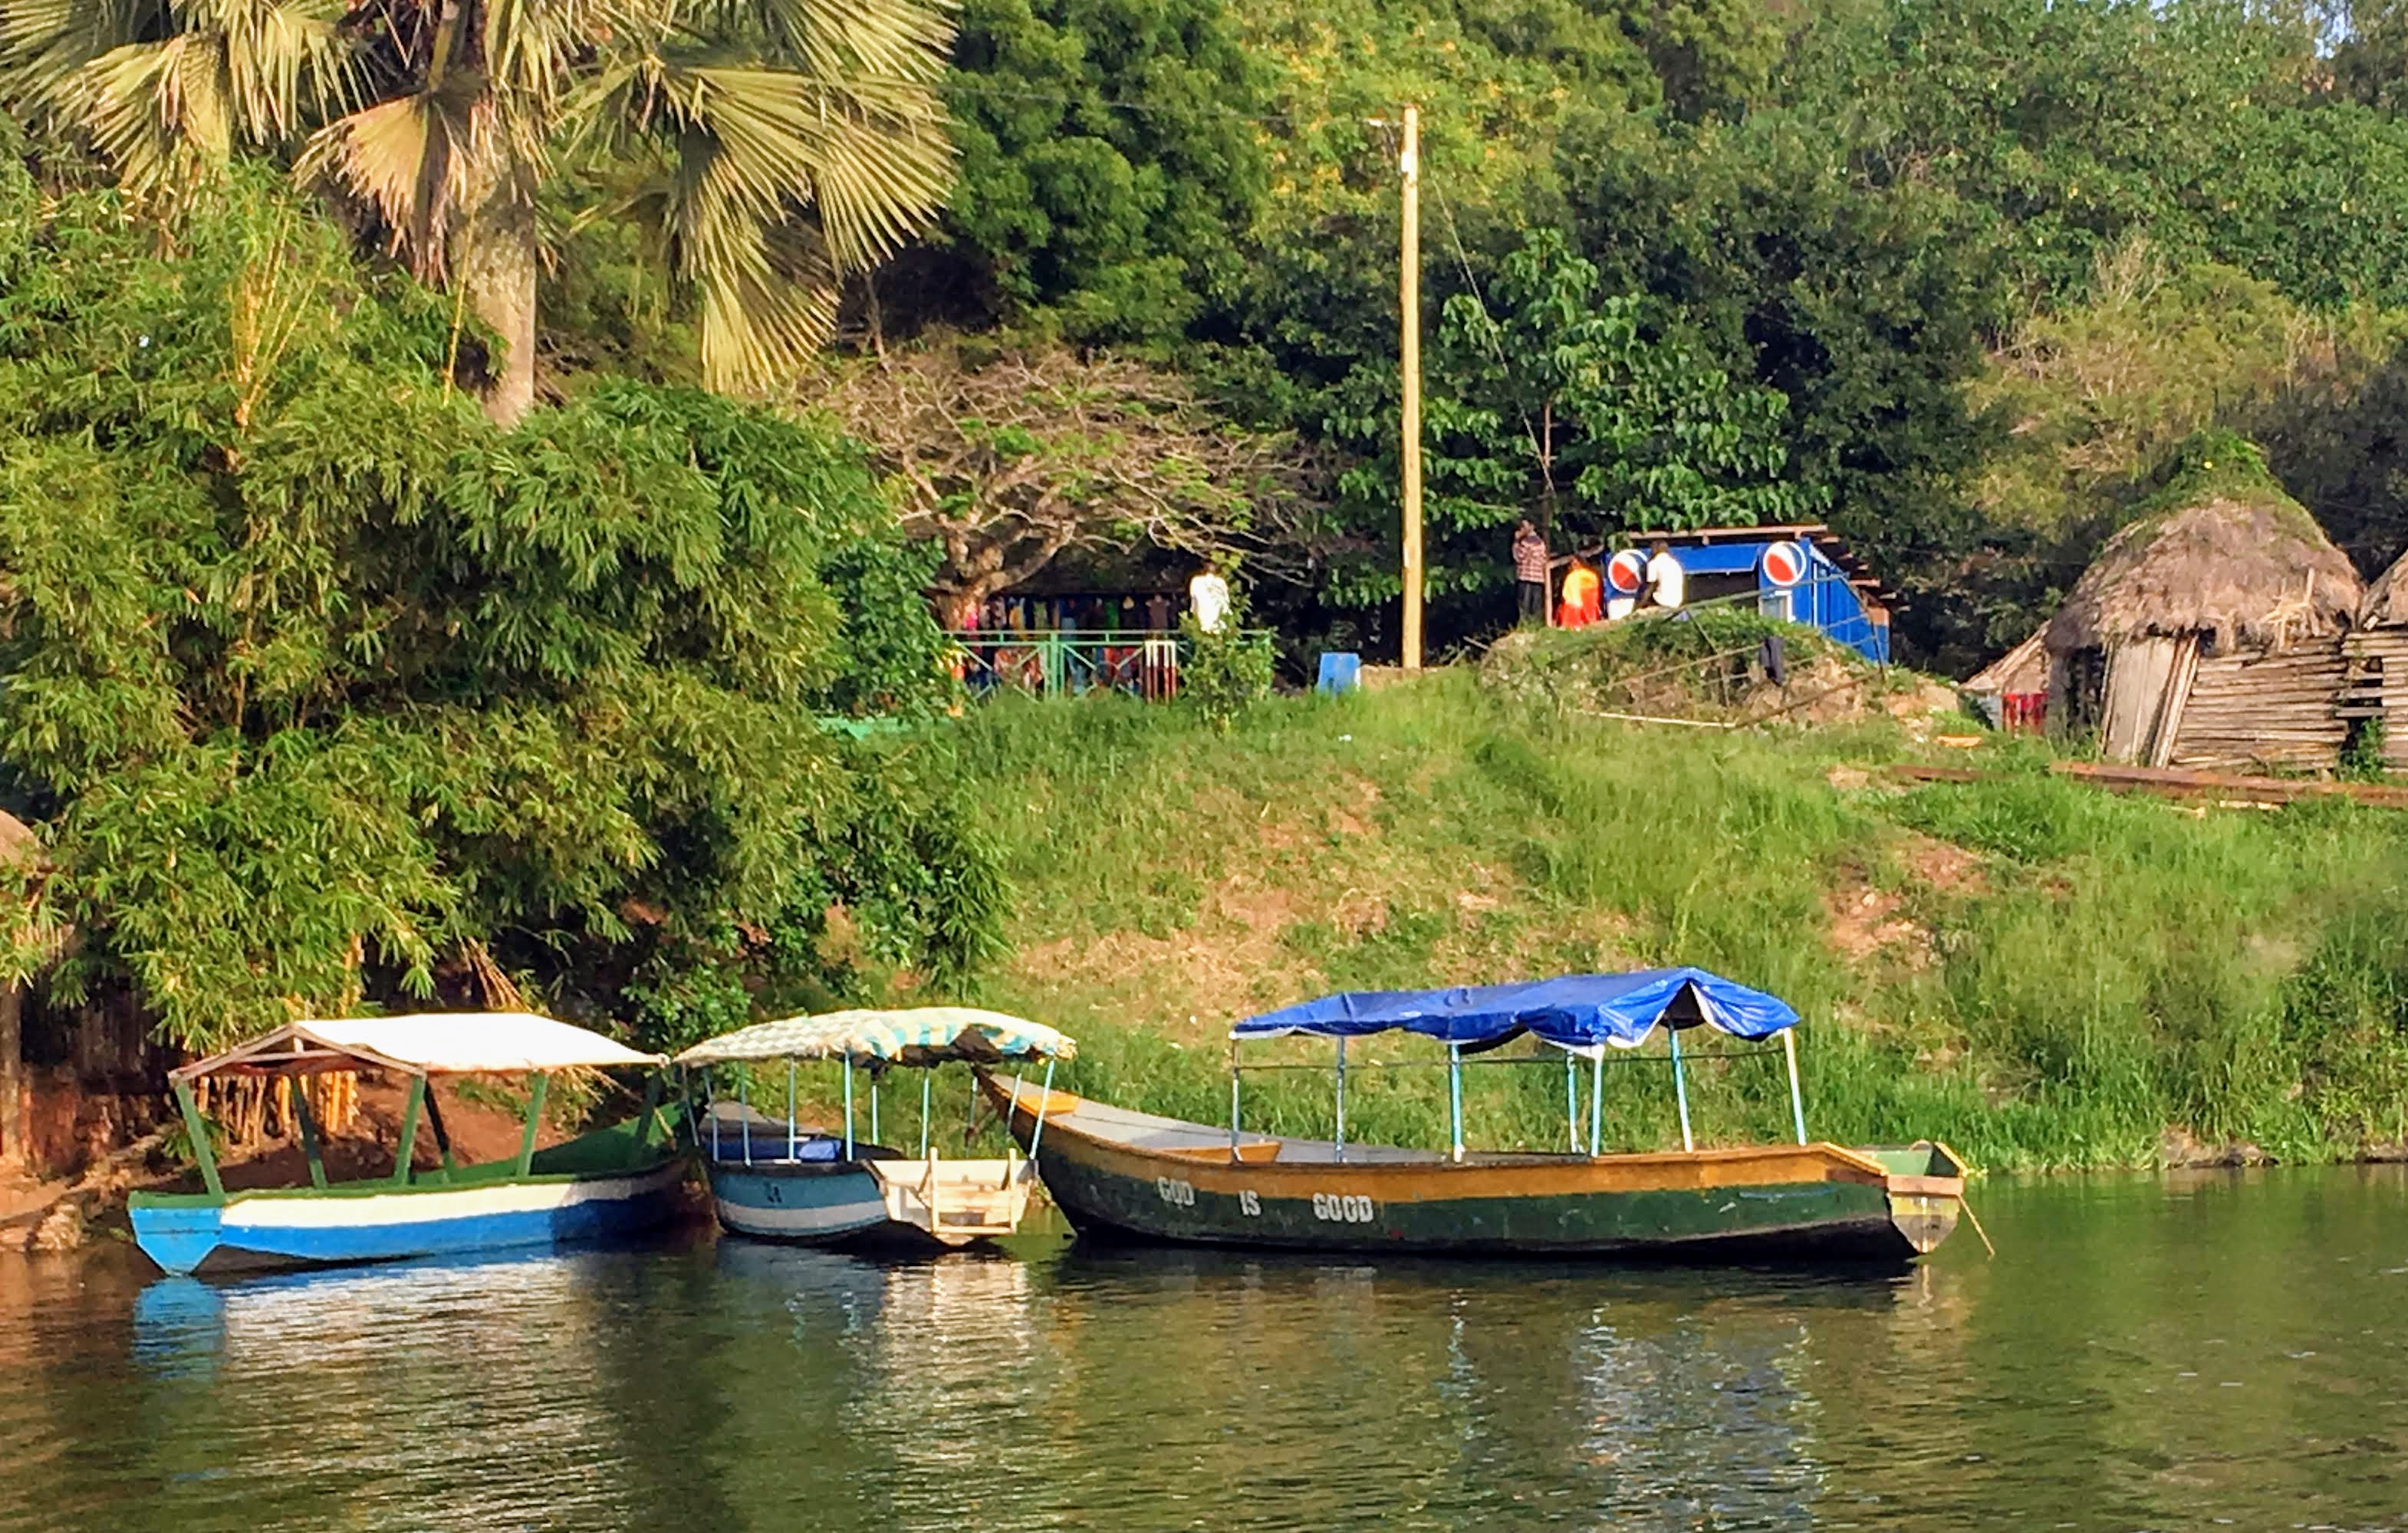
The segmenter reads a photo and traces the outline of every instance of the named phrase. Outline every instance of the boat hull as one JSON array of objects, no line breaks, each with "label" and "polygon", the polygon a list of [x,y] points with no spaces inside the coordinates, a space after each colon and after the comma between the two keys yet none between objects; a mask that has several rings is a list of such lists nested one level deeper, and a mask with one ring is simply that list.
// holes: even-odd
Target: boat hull
[{"label": "boat hull", "polygon": [[726,1162],[705,1157],[704,1164],[719,1222],[724,1230],[752,1239],[825,1246],[868,1238],[882,1231],[890,1220],[883,1190],[864,1161],[823,1163],[781,1161]]},{"label": "boat hull", "polygon": [[668,1160],[622,1172],[500,1179],[477,1184],[239,1192],[218,1197],[136,1194],[129,1209],[136,1244],[170,1274],[376,1262],[609,1238],[654,1227],[670,1217],[676,1207],[683,1163]]},{"label": "boat hull", "polygon": [[[1329,1148],[1256,1138],[1231,1151],[1186,1145],[1168,1131],[1146,1130],[1172,1147],[1127,1143],[1080,1129],[1079,1099],[1055,1093],[1039,1139],[1033,1096],[1013,1107],[1007,1093],[989,1087],[1021,1143],[1031,1143],[1048,1194],[1082,1235],[1328,1252],[1779,1260],[1905,1262],[1936,1245],[1953,1225],[1962,1182],[1948,1177],[1899,1177],[1864,1154],[1823,1144],[1645,1155],[1482,1155],[1460,1162],[1373,1150],[1358,1161],[1326,1158]],[[1325,1158],[1283,1160],[1298,1150]]]}]

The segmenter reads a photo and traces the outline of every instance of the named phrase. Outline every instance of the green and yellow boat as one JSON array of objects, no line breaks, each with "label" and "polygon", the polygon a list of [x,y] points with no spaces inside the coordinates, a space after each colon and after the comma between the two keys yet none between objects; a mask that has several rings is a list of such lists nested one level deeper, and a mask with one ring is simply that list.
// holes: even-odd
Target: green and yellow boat
[{"label": "green and yellow boat", "polygon": [[[1910,1261],[1935,1249],[1952,1231],[1963,1208],[1965,1166],[1942,1143],[1856,1149],[1808,1139],[1793,1041],[1797,1012],[1777,998],[1693,967],[1448,990],[1338,995],[1247,1020],[1233,1030],[1236,1040],[1303,1035],[1336,1040],[1337,1136],[1327,1141],[1247,1132],[1240,1123],[1242,1066],[1232,1060],[1230,1124],[1220,1127],[1128,1110],[986,1076],[983,1089],[1037,1165],[1047,1192],[1080,1233],[1157,1240],[1352,1253],[1549,1254],[1808,1263]],[[1468,1059],[1529,1035],[1551,1046],[1591,1067],[1586,1145],[1552,1152],[1468,1152],[1463,1148],[1461,1071]],[[1348,1143],[1344,1136],[1345,1041],[1384,1033],[1412,1033],[1445,1045],[1452,1140],[1444,1151]],[[1698,1026],[1781,1049],[1787,1060],[1796,1143],[1698,1150],[1691,1134],[1679,1038]],[[1608,1050],[1643,1045],[1664,1028],[1684,1141],[1679,1151],[1600,1153],[1601,1069]],[[1570,1108],[1572,1140],[1582,1139],[1576,1096]]]}]

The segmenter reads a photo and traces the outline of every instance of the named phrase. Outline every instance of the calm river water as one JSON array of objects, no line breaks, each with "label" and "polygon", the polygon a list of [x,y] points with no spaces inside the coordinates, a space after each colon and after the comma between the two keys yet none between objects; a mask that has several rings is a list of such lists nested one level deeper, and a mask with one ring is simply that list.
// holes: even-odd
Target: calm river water
[{"label": "calm river water", "polygon": [[2389,1168],[1989,1183],[1976,1191],[1997,1259],[1965,1228],[1934,1261],[1902,1278],[1787,1278],[1761,1273],[1424,1263],[1381,1265],[1039,1244],[1020,1257],[891,1265],[693,1236],[647,1249],[331,1273],[214,1286],[149,1279],[131,1250],[0,1265],[0,1526],[30,1528],[662,1528],[804,1530],[1053,1528],[2408,1528],[2408,1175]]}]

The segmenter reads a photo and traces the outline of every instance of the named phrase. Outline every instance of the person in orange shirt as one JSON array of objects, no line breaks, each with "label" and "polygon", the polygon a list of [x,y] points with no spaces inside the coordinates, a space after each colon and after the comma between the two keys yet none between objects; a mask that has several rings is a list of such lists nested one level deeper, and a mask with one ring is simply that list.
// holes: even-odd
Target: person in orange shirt
[{"label": "person in orange shirt", "polygon": [[1563,579],[1561,601],[1558,609],[1558,626],[1570,628],[1585,626],[1597,622],[1600,614],[1601,582],[1596,571],[1576,558]]}]

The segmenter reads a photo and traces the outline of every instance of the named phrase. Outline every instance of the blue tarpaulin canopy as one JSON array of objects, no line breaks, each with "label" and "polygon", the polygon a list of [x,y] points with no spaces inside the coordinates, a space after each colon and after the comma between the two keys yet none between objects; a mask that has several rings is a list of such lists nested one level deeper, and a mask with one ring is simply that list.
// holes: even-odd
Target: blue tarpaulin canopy
[{"label": "blue tarpaulin canopy", "polygon": [[1243,1020],[1231,1030],[1235,1039],[1261,1039],[1297,1034],[1332,1038],[1362,1037],[1390,1031],[1405,1031],[1468,1047],[1493,1047],[1525,1032],[1570,1051],[1590,1055],[1605,1045],[1630,1049],[1642,1043],[1659,1023],[1678,1029],[1704,1024],[1746,1040],[1765,1039],[1798,1024],[1797,1011],[1779,998],[1699,969],[1684,967],[1612,975],[1580,975],[1517,983],[1418,991],[1345,993],[1309,1001]]}]

